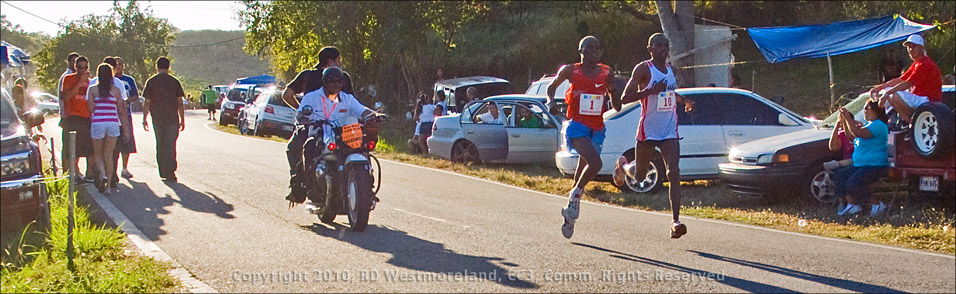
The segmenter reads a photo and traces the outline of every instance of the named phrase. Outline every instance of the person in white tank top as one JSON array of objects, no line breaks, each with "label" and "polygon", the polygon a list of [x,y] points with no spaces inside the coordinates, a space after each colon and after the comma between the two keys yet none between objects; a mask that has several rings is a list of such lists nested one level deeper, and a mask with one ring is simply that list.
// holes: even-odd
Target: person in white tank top
[{"label": "person in white tank top", "polygon": [[[655,33],[648,40],[648,50],[651,55],[651,59],[636,65],[619,101],[612,98],[612,107],[619,111],[622,105],[635,101],[641,101],[641,115],[636,136],[634,163],[628,163],[624,156],[619,157],[613,178],[616,185],[620,186],[624,185],[625,175],[637,179],[645,179],[651,158],[655,152],[655,147],[659,148],[665,165],[667,178],[671,184],[669,190],[673,219],[670,229],[670,238],[678,238],[687,233],[686,226],[679,221],[680,202],[681,198],[679,165],[680,153],[677,115],[676,112],[677,102],[684,103],[685,111],[692,112],[694,102],[676,94],[677,80],[673,69],[666,61],[669,54],[669,42],[663,34]],[[645,185],[646,180],[640,185]]]}]

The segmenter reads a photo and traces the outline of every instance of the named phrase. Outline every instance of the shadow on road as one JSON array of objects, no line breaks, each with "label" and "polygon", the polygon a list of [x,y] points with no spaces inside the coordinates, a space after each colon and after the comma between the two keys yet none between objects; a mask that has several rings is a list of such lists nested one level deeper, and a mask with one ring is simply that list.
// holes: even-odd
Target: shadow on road
[{"label": "shadow on road", "polygon": [[744,291],[762,293],[798,293],[798,291],[788,289],[772,285],[737,278],[726,275],[722,273],[715,273],[691,268],[670,263],[647,258],[625,253],[592,245],[573,242],[571,243],[575,245],[611,253],[610,257],[647,264],[702,277],[715,276],[724,277],[715,279],[715,281]]},{"label": "shadow on road", "polygon": [[368,226],[365,232],[359,233],[348,231],[348,228],[339,224],[334,224],[332,229],[325,225],[316,223],[310,226],[302,226],[303,229],[309,230],[319,235],[344,241],[370,251],[391,254],[392,256],[388,263],[397,266],[413,270],[442,274],[446,274],[450,277],[459,274],[467,277],[472,276],[485,277],[504,286],[523,289],[538,289],[537,284],[518,278],[507,269],[495,264],[496,262],[511,267],[518,266],[514,263],[506,262],[501,258],[493,257],[475,256],[460,254],[446,248],[442,244],[425,240],[409,235],[405,232],[381,226]]},{"label": "shadow on road", "polygon": [[117,192],[112,192],[107,197],[133,221],[139,229],[153,241],[156,241],[167,232],[162,229],[165,222],[159,215],[170,213],[166,208],[177,203],[183,207],[194,211],[214,214],[225,219],[231,219],[235,217],[229,213],[233,210],[233,205],[226,203],[215,194],[199,192],[179,183],[163,182],[175,192],[175,195],[166,194],[160,195],[145,182],[140,182],[129,180],[127,185],[119,184]]},{"label": "shadow on road", "polygon": [[902,291],[882,286],[823,276],[789,269],[777,266],[722,256],[691,250],[687,251],[695,253],[702,257],[728,262],[735,264],[756,268],[770,272],[819,283],[855,292],[872,293],[885,293],[892,292],[897,293]]}]

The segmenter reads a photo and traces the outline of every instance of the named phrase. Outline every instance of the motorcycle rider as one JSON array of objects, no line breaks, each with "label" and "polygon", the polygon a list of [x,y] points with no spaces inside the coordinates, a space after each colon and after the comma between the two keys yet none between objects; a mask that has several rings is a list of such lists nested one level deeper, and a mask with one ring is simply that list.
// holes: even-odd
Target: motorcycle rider
[{"label": "motorcycle rider", "polygon": [[[302,121],[331,120],[341,126],[357,123],[359,118],[371,116],[381,116],[383,115],[369,109],[362,104],[351,94],[343,91],[343,85],[346,79],[342,70],[337,67],[327,67],[322,72],[322,78],[323,86],[317,90],[308,93],[304,95],[297,110],[297,120]],[[288,199],[292,202],[300,203],[305,200],[305,192],[297,199]],[[313,110],[310,115],[306,117],[302,110],[308,106]],[[302,155],[304,143],[297,145],[299,149],[295,151]],[[323,203],[325,199],[310,199],[314,202]],[[302,160],[301,155],[297,160]],[[369,124],[374,122],[366,122]]]},{"label": "motorcycle rider", "polygon": [[[282,99],[292,108],[299,108],[300,102],[296,100],[295,94],[306,94],[317,90],[323,86],[322,71],[329,67],[340,67],[340,52],[335,46],[327,46],[320,49],[318,56],[319,60],[314,69],[310,69],[302,71],[291,81],[283,92]],[[286,152],[290,168],[290,182],[291,190],[286,199],[295,202],[301,203],[305,197],[305,192],[297,190],[301,181],[295,178],[296,167],[302,159],[302,153],[303,145],[308,138],[307,129],[301,126],[298,126],[289,141]],[[354,93],[350,76],[346,72],[342,72],[345,78],[341,91],[351,94]]]}]

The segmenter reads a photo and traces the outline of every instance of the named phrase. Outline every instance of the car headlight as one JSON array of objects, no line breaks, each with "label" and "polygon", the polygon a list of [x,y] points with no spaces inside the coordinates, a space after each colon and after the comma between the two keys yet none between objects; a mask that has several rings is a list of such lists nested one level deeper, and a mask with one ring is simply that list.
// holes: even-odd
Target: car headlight
[{"label": "car headlight", "polygon": [[32,169],[30,157],[30,151],[25,152],[2,156],[2,159],[0,159],[0,164],[2,164],[2,176],[4,177],[13,175],[24,174],[29,173]]},{"label": "car headlight", "polygon": [[787,163],[789,162],[789,158],[788,154],[766,154],[758,156],[757,160],[757,164],[770,164]]}]

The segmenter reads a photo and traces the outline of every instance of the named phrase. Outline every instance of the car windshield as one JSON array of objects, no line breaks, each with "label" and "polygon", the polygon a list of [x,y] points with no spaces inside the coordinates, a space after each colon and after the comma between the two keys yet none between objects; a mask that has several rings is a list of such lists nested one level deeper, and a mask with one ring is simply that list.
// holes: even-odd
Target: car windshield
[{"label": "car windshield", "polygon": [[13,102],[11,96],[4,90],[2,94],[2,103],[0,103],[0,136],[5,137],[15,134],[20,126],[20,122],[16,115],[16,111],[13,107]]},{"label": "car windshield", "polygon": [[[863,93],[855,99],[843,106],[845,108],[851,113],[855,114],[862,110],[866,103],[869,98],[869,93]],[[839,112],[834,112],[821,122],[821,126],[827,127],[831,128],[835,126]]]}]

